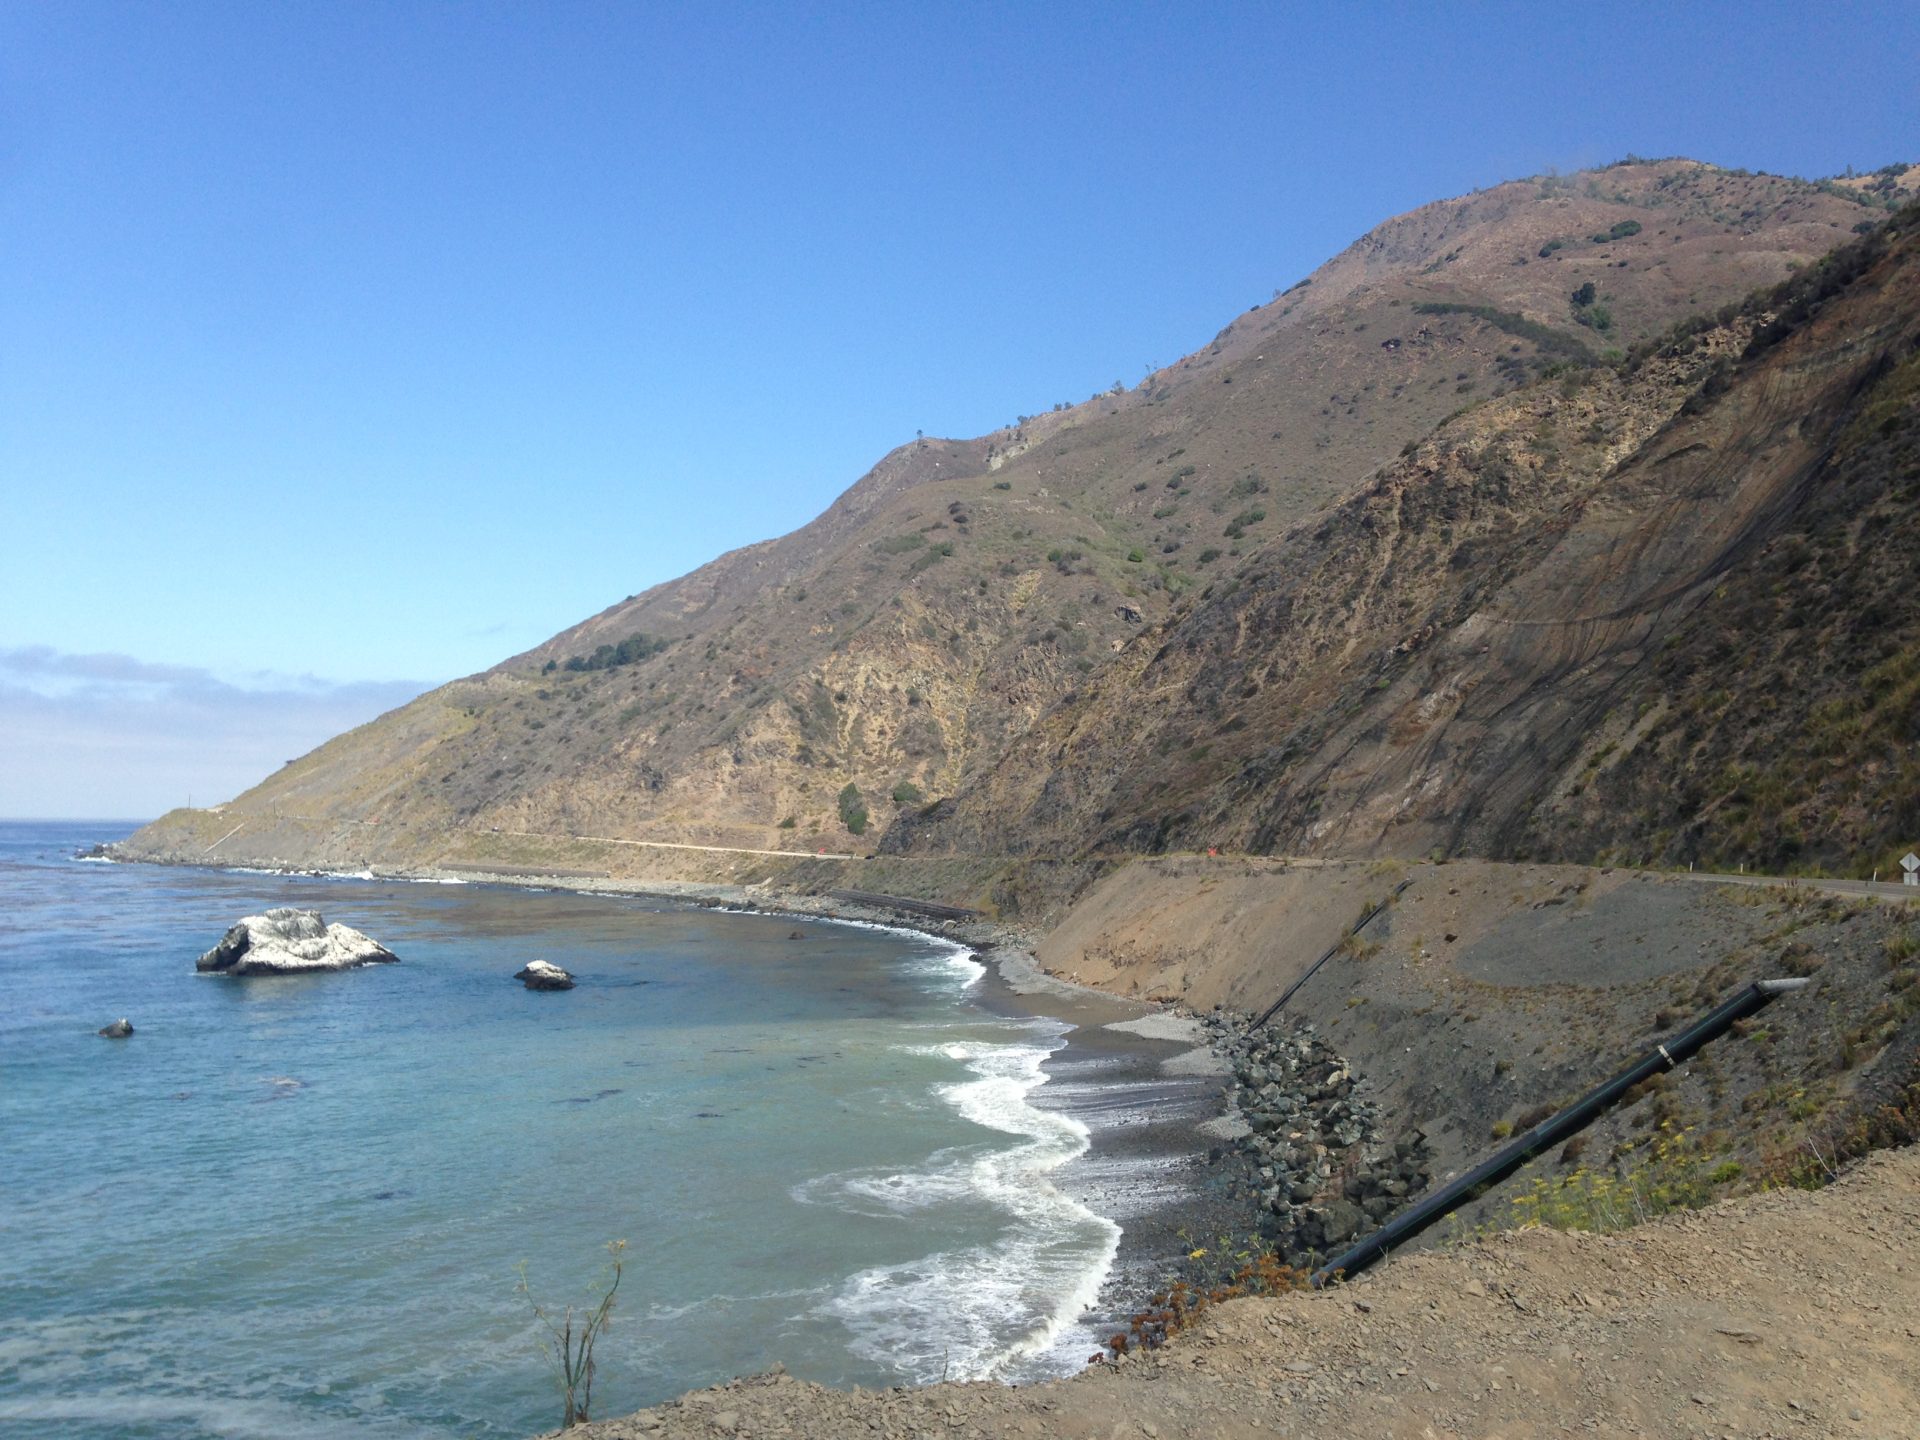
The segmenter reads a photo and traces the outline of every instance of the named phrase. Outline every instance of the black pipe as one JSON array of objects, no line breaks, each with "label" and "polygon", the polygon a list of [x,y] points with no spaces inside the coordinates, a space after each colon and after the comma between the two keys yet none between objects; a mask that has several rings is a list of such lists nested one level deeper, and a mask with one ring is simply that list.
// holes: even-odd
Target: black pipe
[{"label": "black pipe", "polygon": [[1656,1073],[1677,1067],[1739,1020],[1761,1009],[1779,995],[1805,987],[1810,981],[1796,978],[1756,981],[1682,1032],[1568,1107],[1516,1139],[1486,1161],[1410,1207],[1311,1276],[1316,1288],[1336,1278],[1350,1278],[1384,1256],[1392,1247],[1410,1239],[1492,1185],[1499,1183],[1541,1152],[1586,1126],[1630,1089]]},{"label": "black pipe", "polygon": [[1247,1025],[1248,1034],[1261,1027],[1276,1014],[1299,989],[1350,939],[1355,937],[1413,882],[1411,878],[1401,881],[1387,897],[1367,910],[1346,934],[1313,963],[1271,1006]]}]

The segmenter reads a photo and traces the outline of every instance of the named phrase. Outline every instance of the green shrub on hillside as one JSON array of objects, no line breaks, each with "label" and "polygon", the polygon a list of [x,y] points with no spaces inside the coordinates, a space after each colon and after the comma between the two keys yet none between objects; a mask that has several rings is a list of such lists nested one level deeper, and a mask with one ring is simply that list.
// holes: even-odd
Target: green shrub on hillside
[{"label": "green shrub on hillside", "polygon": [[1262,522],[1267,516],[1263,508],[1254,508],[1238,513],[1226,526],[1224,534],[1227,538],[1238,539],[1248,527]]},{"label": "green shrub on hillside", "polygon": [[1420,302],[1413,306],[1415,313],[1433,315],[1468,314],[1518,338],[1531,341],[1542,351],[1590,364],[1596,359],[1587,346],[1577,339],[1516,313],[1503,311],[1489,305],[1454,302]]},{"label": "green shrub on hillside", "polygon": [[[644,632],[636,632],[616,644],[606,642],[598,646],[590,655],[569,657],[560,668],[573,672],[598,671],[641,662],[666,649],[672,642],[668,640],[650,636]],[[556,664],[550,660],[542,673],[552,671]]]},{"label": "green shrub on hillside", "polygon": [[1634,220],[1626,220],[1617,223],[1607,231],[1593,234],[1589,238],[1593,244],[1604,244],[1640,233],[1643,228],[1641,222]]},{"label": "green shrub on hillside", "polygon": [[850,781],[838,795],[838,806],[840,818],[848,831],[857,836],[864,834],[868,821],[868,811],[861,793],[856,784]]},{"label": "green shrub on hillside", "polygon": [[944,541],[931,546],[910,565],[907,572],[910,576],[918,574],[941,560],[954,554],[954,544],[950,541]]}]

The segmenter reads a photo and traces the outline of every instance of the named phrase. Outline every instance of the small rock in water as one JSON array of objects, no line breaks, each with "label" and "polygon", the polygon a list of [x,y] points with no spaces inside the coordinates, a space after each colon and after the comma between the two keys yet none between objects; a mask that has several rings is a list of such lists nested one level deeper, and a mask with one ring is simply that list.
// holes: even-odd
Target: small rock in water
[{"label": "small rock in water", "polygon": [[97,1033],[102,1037],[116,1039],[128,1038],[134,1034],[134,1028],[126,1018],[120,1018],[106,1026],[99,1029]]},{"label": "small rock in water", "polygon": [[536,959],[515,974],[514,978],[522,981],[528,990],[566,990],[574,988],[575,981],[571,974],[562,968],[544,960]]}]

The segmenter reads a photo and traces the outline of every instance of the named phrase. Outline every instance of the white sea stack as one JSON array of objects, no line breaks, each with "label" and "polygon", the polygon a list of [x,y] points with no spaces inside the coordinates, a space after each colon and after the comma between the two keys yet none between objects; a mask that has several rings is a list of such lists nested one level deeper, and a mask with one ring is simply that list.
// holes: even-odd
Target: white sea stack
[{"label": "white sea stack", "polygon": [[522,981],[529,990],[564,990],[573,988],[575,983],[571,974],[562,968],[544,960],[535,959],[515,974],[514,978]]},{"label": "white sea stack", "polygon": [[198,958],[197,970],[235,975],[286,974],[341,970],[370,964],[395,962],[399,957],[363,933],[342,924],[327,924],[317,911],[278,907],[262,915],[245,917],[230,928],[217,945]]}]

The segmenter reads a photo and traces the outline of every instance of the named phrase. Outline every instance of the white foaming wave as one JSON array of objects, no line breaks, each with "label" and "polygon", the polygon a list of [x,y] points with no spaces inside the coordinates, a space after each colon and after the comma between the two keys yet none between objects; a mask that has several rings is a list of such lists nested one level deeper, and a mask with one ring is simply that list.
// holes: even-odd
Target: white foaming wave
[{"label": "white foaming wave", "polygon": [[153,1426],[190,1426],[193,1434],[244,1440],[273,1437],[277,1440],[331,1440],[348,1427],[355,1435],[410,1440],[424,1440],[428,1433],[423,1427],[402,1421],[381,1421],[360,1413],[344,1425],[340,1418],[307,1417],[284,1403],[213,1395],[177,1397],[151,1395],[127,1389],[105,1389],[0,1401],[0,1422],[27,1421],[43,1428],[50,1422],[111,1425],[118,1432]]},{"label": "white foaming wave", "polygon": [[823,1309],[849,1328],[853,1352],[902,1371],[918,1382],[1012,1376],[1062,1367],[1050,1356],[1083,1312],[1094,1303],[1118,1253],[1120,1226],[1055,1188],[1048,1174],[1088,1150],[1088,1128],[1069,1115],[1034,1108],[1027,1096],[1046,1080],[1044,1061],[1062,1042],[1068,1026],[1035,1020],[1041,1043],[1001,1045],[972,1041],[909,1049],[962,1061],[976,1078],[937,1087],[939,1095],[968,1120],[1024,1141],[1010,1148],[974,1153],[943,1170],[890,1178],[867,1191],[918,1203],[929,1196],[965,1193],[992,1204],[1009,1218],[999,1240],[859,1272]]},{"label": "white foaming wave", "polygon": [[934,955],[907,958],[928,961],[956,970],[962,978],[962,989],[970,988],[987,973],[987,967],[974,958],[976,953],[972,946],[908,926],[784,911],[744,908],[732,912],[816,924],[840,926],[900,936],[939,948]]},{"label": "white foaming wave", "polygon": [[956,953],[947,958],[947,965],[960,972],[964,988],[972,988],[987,972],[987,967],[975,958],[974,952],[963,947]]},{"label": "white foaming wave", "polygon": [[884,1167],[837,1172],[808,1179],[792,1187],[789,1193],[799,1203],[824,1206],[875,1218],[906,1218],[945,1204],[962,1203],[978,1198],[969,1176],[971,1160],[978,1152],[972,1148],[937,1151],[922,1171],[904,1172]]},{"label": "white foaming wave", "polygon": [[35,1435],[74,1426],[112,1435],[153,1432],[250,1440],[322,1440],[346,1432],[379,1440],[425,1440],[426,1428],[405,1418],[368,1413],[387,1402],[381,1392],[341,1396],[329,1415],[284,1398],[311,1390],[311,1377],[257,1370],[218,1380],[203,1374],[165,1339],[178,1327],[177,1312],[133,1309],[21,1321],[0,1342],[0,1365],[8,1376],[8,1391],[0,1397],[0,1433],[14,1434],[13,1422],[29,1422]]}]

